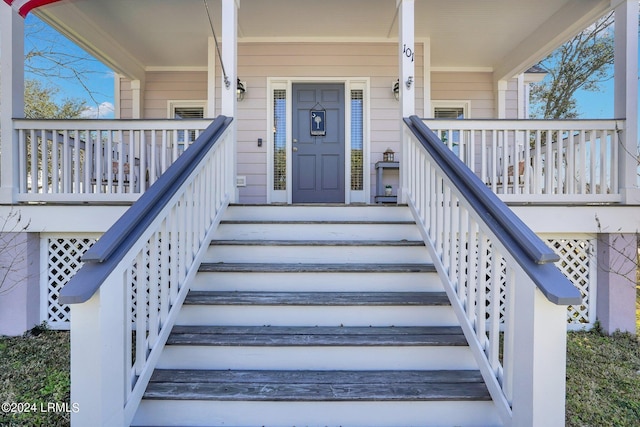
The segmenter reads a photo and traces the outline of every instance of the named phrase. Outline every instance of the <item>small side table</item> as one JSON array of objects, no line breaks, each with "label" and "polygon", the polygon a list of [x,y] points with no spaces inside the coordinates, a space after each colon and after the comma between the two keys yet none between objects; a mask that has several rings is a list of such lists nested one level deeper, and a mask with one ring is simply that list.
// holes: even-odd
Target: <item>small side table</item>
[{"label": "small side table", "polygon": [[383,176],[385,169],[399,169],[399,162],[388,162],[380,161],[375,164],[376,172],[376,184],[377,194],[375,197],[375,203],[397,203],[397,196],[384,196],[384,189],[382,185],[383,180]]}]

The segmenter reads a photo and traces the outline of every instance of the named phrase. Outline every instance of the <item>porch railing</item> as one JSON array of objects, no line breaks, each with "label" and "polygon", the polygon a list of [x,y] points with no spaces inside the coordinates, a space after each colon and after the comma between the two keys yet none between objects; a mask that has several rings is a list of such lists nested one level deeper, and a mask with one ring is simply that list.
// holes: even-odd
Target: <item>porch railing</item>
[{"label": "porch railing", "polygon": [[618,202],[622,200],[619,189],[618,168],[619,147],[625,120],[424,120],[434,132],[476,175],[505,202],[559,202],[563,203],[602,202]]},{"label": "porch railing", "polygon": [[231,118],[219,117],[200,136],[196,141],[82,257],[85,264],[61,291],[60,302],[71,305],[71,399],[81,410],[71,414],[73,426],[121,426],[130,424],[193,278],[210,239],[235,191],[232,162],[234,146]]},{"label": "porch railing", "polygon": [[[557,260],[557,255],[540,240],[490,189],[474,172],[470,169],[415,115],[405,121],[402,172],[403,197],[412,210],[425,241],[500,415],[506,426],[564,426],[565,387],[566,305],[581,303],[580,293],[552,263]],[[499,314],[503,305],[504,315]]]},{"label": "porch railing", "polygon": [[63,202],[76,201],[134,201],[162,175],[167,169],[196,139],[212,120],[21,120],[13,121],[18,139],[17,170],[17,201],[59,201]]}]

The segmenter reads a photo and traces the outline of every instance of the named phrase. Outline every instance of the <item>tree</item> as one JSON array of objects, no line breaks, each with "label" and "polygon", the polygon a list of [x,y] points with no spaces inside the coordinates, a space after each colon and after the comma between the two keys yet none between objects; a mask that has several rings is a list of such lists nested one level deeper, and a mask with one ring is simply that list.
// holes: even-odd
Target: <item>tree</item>
[{"label": "tree", "polygon": [[[25,30],[25,75],[28,80],[35,80],[41,82],[44,87],[58,87],[62,81],[70,82],[81,87],[86,95],[97,108],[101,102],[96,98],[104,96],[95,92],[91,87],[91,79],[103,78],[103,72],[98,61],[86,52],[72,43],[68,42],[62,35],[33,15],[29,15],[26,21]],[[52,100],[58,91],[53,89],[49,94]]]},{"label": "tree", "polygon": [[82,112],[86,110],[86,102],[82,100],[76,100],[66,99],[59,103],[54,102],[53,98],[58,92],[58,88],[46,87],[39,81],[35,80],[25,80],[25,117],[31,119],[66,119],[79,118]]},{"label": "tree", "polygon": [[575,118],[579,115],[574,95],[577,90],[598,91],[600,83],[611,78],[609,67],[614,62],[614,41],[611,29],[614,19],[614,14],[610,13],[580,33],[556,50],[538,65],[549,74],[542,82],[532,85],[531,92],[532,117],[548,119],[566,119]]}]

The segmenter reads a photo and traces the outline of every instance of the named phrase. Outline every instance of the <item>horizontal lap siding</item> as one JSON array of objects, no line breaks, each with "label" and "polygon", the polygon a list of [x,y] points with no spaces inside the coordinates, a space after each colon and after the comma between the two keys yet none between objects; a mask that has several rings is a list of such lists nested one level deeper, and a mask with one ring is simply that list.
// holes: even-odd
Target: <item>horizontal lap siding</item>
[{"label": "horizontal lap siding", "polygon": [[[268,137],[267,120],[267,79],[273,77],[296,78],[370,78],[370,120],[371,152],[369,170],[371,177],[371,195],[375,195],[375,162],[382,160],[382,154],[388,147],[399,153],[400,124],[398,111],[399,103],[394,99],[391,89],[398,76],[398,47],[396,43],[239,43],[238,76],[247,84],[246,98],[238,104],[237,122],[238,126],[238,174],[247,176],[247,186],[239,189],[241,203],[264,203],[267,199],[267,142]],[[431,73],[431,92],[433,100],[470,100],[472,118],[492,118],[496,116],[493,74],[489,72],[452,72],[439,71]],[[145,118],[167,118],[168,100],[207,100],[207,71],[147,72],[143,105]],[[423,45],[416,44],[415,70],[416,112],[419,116],[431,115],[423,110]],[[121,79],[121,118],[131,117],[131,93],[129,81]],[[510,80],[506,97],[507,117],[517,117],[517,81]],[[221,70],[218,66],[217,74],[216,103],[216,113],[209,112],[209,116],[219,115]],[[263,139],[262,147],[258,147],[257,138]]]},{"label": "horizontal lap siding", "polygon": [[144,117],[151,119],[163,119],[168,118],[168,101],[193,100],[201,100],[203,101],[207,99],[207,71],[198,72],[147,72],[146,76],[144,102]]},{"label": "horizontal lap siding", "polygon": [[120,110],[120,118],[125,119],[129,119],[133,117],[132,111],[133,107],[132,93],[131,88],[131,81],[125,78],[120,78],[119,102]]},{"label": "horizontal lap siding", "polygon": [[[491,119],[496,117],[496,92],[493,80],[493,73],[489,72],[433,72],[431,76],[432,80],[432,100],[451,100],[470,101],[470,119]],[[518,118],[518,94],[517,79],[510,79],[507,84],[506,101],[506,118]],[[476,167],[479,169],[482,160],[480,145],[477,141],[475,152]]]},{"label": "horizontal lap siding", "polygon": [[432,100],[468,100],[471,104],[470,116],[473,118],[490,118],[495,117],[495,103],[493,77],[492,73],[488,72],[432,72],[431,76],[432,82]]},{"label": "horizontal lap siding", "polygon": [[[238,174],[247,176],[247,187],[240,189],[240,201],[246,203],[266,203],[268,188],[266,171],[267,157],[267,115],[265,111],[268,102],[267,79],[273,77],[296,78],[332,78],[365,77],[370,79],[370,90],[371,162],[369,170],[374,185],[375,162],[382,159],[382,153],[390,146],[396,153],[400,150],[398,104],[392,93],[392,86],[398,75],[397,43],[241,43],[239,47],[238,74],[247,85],[247,95],[238,107],[238,138],[239,142],[238,165]],[[422,45],[416,45],[416,52],[416,105],[421,106],[423,90]],[[258,137],[265,141],[262,147],[257,146]],[[371,188],[372,196],[376,189]]]}]

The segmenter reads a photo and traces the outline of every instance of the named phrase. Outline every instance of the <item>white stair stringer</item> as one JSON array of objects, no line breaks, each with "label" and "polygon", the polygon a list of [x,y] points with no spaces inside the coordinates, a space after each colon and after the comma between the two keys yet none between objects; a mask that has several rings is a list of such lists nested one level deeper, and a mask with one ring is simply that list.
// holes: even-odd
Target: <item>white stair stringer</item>
[{"label": "white stair stringer", "polygon": [[132,424],[138,426],[495,426],[502,425],[471,353],[407,207],[366,206],[230,206],[222,222],[184,304]]}]

